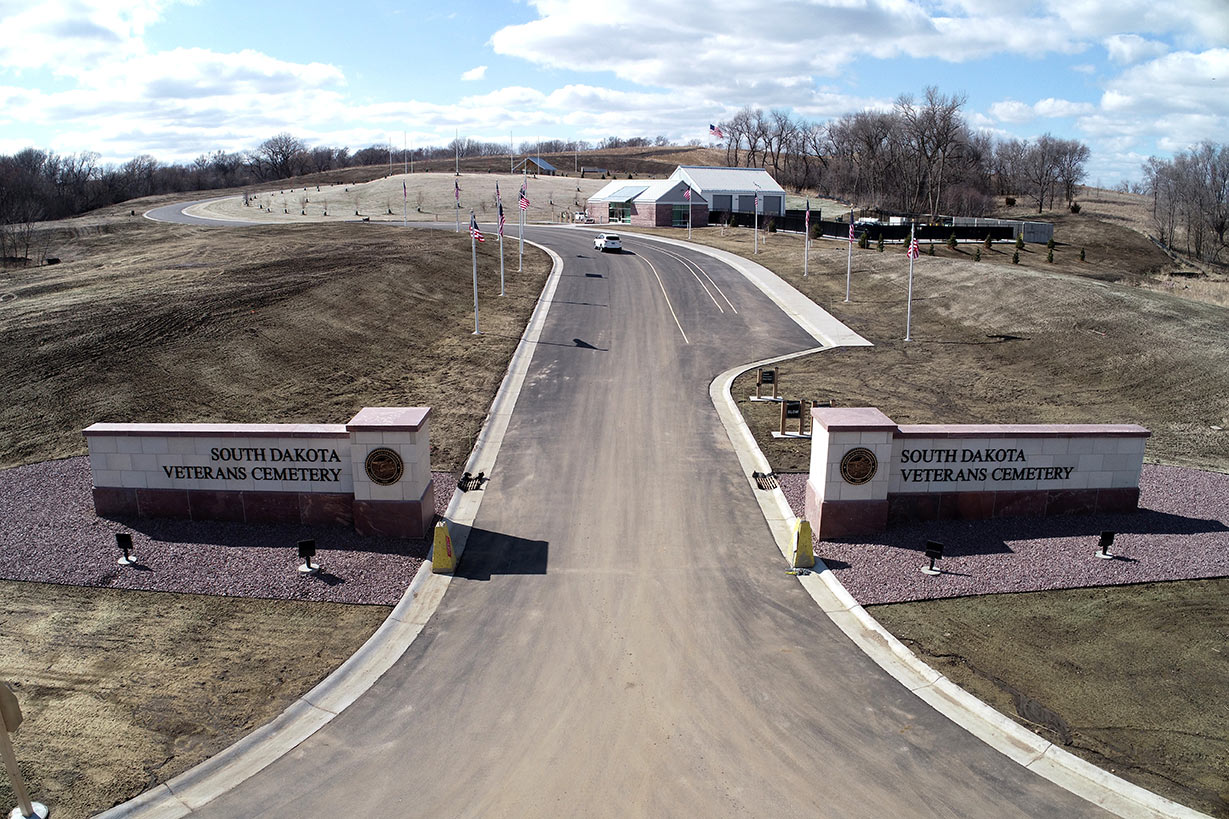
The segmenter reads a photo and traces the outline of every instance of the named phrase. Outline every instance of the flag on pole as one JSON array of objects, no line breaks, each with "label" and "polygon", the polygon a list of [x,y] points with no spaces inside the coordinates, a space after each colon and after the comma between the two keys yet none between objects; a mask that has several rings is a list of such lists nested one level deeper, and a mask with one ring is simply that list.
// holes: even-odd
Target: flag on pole
[{"label": "flag on pole", "polygon": [[722,139],[724,135],[720,128],[715,125],[710,123],[709,128],[710,135],[718,139]]},{"label": "flag on pole", "polygon": [[683,194],[683,198],[689,201],[691,200],[691,191],[690,187],[685,189]]},{"label": "flag on pole", "polygon": [[495,197],[497,204],[501,202],[501,197],[498,182],[496,182],[495,187]]},{"label": "flag on pole", "polygon": [[804,223],[804,231],[805,237],[809,240],[810,211],[809,198],[806,201],[806,205]]},{"label": "flag on pole", "polygon": [[459,181],[454,180],[454,189],[456,202],[459,204],[460,190],[459,185]]},{"label": "flag on pole", "polygon": [[920,252],[918,242],[915,235],[912,239],[909,249],[907,251],[907,256],[912,260],[919,258]]},{"label": "flag on pole", "polygon": [[528,209],[530,205],[530,201],[527,195],[525,184],[522,184],[519,195],[519,206],[522,211],[524,211]]},{"label": "flag on pole", "polygon": [[475,216],[471,211],[470,235],[479,242],[483,242],[485,241],[484,237],[477,224]]},{"label": "flag on pole", "polygon": [[851,221],[850,221],[848,237],[851,244],[855,242],[855,228],[854,223],[853,214],[851,211]]},{"label": "flag on pole", "polygon": [[403,201],[406,201],[408,198],[408,191],[405,183],[403,180]]},{"label": "flag on pole", "polygon": [[498,235],[502,238],[504,235],[505,217],[502,202],[497,202],[498,212]]}]

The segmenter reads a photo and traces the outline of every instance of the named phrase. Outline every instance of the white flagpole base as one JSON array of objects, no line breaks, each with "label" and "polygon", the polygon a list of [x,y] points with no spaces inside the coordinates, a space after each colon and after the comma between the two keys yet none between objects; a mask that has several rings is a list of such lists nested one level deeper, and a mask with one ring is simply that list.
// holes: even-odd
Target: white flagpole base
[{"label": "white flagpole base", "polygon": [[41,803],[32,801],[31,806],[34,812],[28,815],[23,814],[21,808],[13,808],[9,815],[9,819],[31,819],[31,817],[37,817],[37,819],[47,819],[49,813],[49,809]]}]

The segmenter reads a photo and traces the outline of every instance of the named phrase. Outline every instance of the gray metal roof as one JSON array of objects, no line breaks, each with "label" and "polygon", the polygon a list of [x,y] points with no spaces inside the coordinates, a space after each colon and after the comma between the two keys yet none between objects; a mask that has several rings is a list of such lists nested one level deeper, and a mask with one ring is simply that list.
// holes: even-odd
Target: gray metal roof
[{"label": "gray metal roof", "polygon": [[758,188],[765,193],[784,195],[785,191],[765,170],[758,168],[742,168],[687,166],[679,166],[669,178],[690,180],[693,186],[706,195],[716,191],[726,192],[737,191],[753,192],[758,184]]},{"label": "gray metal roof", "polygon": [[648,189],[647,185],[624,186],[607,197],[608,201],[621,202],[630,202]]}]

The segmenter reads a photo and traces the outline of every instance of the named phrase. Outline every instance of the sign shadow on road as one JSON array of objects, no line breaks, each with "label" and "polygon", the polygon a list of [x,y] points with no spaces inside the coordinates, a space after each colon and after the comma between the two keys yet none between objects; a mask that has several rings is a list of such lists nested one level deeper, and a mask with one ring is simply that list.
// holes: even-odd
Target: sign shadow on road
[{"label": "sign shadow on road", "polygon": [[547,541],[527,539],[474,527],[470,532],[465,549],[454,577],[471,580],[488,581],[495,575],[519,575],[546,574],[548,561],[549,545]]}]

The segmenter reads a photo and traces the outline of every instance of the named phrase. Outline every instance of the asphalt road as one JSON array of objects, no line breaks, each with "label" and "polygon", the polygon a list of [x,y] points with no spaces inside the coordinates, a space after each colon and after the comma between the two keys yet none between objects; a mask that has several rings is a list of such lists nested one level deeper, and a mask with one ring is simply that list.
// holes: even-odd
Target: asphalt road
[{"label": "asphalt road", "polygon": [[1008,760],[938,714],[881,671],[835,628],[786,570],[707,394],[713,376],[736,364],[816,345],[739,274],[710,259],[628,238],[623,255],[598,255],[585,231],[535,230],[526,233],[557,250],[566,262],[561,281],[456,578],[438,610],[406,655],[362,698],[294,751],[199,811],[200,816],[524,817],[629,816],[899,817],[1104,815],[1098,809]]}]

